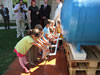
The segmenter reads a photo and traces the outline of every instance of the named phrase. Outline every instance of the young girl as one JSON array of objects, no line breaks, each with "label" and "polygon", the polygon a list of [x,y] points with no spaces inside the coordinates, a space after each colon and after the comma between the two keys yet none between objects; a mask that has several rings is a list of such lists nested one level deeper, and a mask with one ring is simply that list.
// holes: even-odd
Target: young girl
[{"label": "young girl", "polygon": [[25,72],[29,72],[29,71],[25,66],[27,63],[26,57],[25,56],[28,51],[32,46],[33,45],[34,45],[40,48],[45,50],[47,48],[42,47],[38,42],[37,44],[37,40],[40,36],[40,34],[38,33],[40,33],[38,29],[33,29],[30,34],[30,36],[26,36],[19,41],[15,47],[14,51],[17,55],[19,60],[19,62],[21,66],[25,71]]},{"label": "young girl", "polygon": [[[41,25],[39,24],[35,26],[35,28],[40,30],[40,33],[41,35],[38,41],[40,43],[42,44],[40,45],[47,46],[45,47],[50,46],[52,45],[48,42],[49,41],[45,39],[43,35],[43,29]],[[48,50],[43,50],[42,60],[43,59],[47,59],[47,57],[46,57],[49,52]],[[42,51],[41,49],[40,51]]]},{"label": "young girl", "polygon": [[[64,39],[63,38],[62,31],[61,21],[59,20],[57,20],[57,24],[56,29],[57,29],[57,33],[60,34],[60,38]],[[61,48],[62,46],[62,40],[60,40],[59,45]]]},{"label": "young girl", "polygon": [[44,22],[45,26],[46,25],[43,30],[44,34],[43,35],[47,40],[52,41],[54,41],[52,40],[56,38],[54,37],[50,34],[50,29],[49,31],[50,25],[50,21],[52,20],[46,19]]},{"label": "young girl", "polygon": [[51,20],[50,23],[50,27],[49,28],[52,36],[56,38],[57,37],[56,34],[57,36],[56,27],[54,26],[55,24],[54,20]]}]

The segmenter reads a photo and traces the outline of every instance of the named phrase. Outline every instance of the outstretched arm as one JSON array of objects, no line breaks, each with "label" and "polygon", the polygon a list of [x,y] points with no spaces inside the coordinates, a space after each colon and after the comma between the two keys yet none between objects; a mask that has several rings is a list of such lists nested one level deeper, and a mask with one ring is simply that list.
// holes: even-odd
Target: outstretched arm
[{"label": "outstretched arm", "polygon": [[43,50],[47,50],[47,47],[42,45],[38,43],[32,43],[32,45],[34,45]]}]

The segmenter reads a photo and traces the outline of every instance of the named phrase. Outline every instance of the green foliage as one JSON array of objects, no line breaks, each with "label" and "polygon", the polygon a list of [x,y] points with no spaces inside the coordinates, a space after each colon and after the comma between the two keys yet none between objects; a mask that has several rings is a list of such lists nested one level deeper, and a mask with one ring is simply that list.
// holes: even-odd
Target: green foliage
[{"label": "green foliage", "polygon": [[[19,0],[13,0],[13,4],[14,6],[17,2],[18,3]],[[25,4],[26,3],[27,3],[28,0],[23,0]]]},{"label": "green foliage", "polygon": [[[0,23],[0,27],[4,27],[6,25],[4,23]],[[10,26],[16,26],[16,23],[10,23],[9,27]]]}]

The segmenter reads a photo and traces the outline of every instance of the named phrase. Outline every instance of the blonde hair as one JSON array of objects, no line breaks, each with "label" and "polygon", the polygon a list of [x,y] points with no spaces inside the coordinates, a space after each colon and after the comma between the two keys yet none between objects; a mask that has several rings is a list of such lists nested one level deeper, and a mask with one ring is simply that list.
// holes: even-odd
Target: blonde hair
[{"label": "blonde hair", "polygon": [[61,22],[58,18],[57,23],[57,24],[61,24]]}]

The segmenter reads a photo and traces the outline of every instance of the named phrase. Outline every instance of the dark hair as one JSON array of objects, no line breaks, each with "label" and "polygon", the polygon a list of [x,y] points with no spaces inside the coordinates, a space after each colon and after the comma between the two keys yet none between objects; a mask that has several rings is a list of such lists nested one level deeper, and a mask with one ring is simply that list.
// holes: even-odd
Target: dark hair
[{"label": "dark hair", "polygon": [[40,30],[41,32],[43,29],[43,27],[39,24],[38,23],[35,27],[35,28]]},{"label": "dark hair", "polygon": [[60,2],[63,2],[63,0],[60,0]]},{"label": "dark hair", "polygon": [[31,0],[31,6],[33,1],[34,2],[36,3],[36,0]]},{"label": "dark hair", "polygon": [[48,28],[51,30],[49,31],[53,33],[53,29],[52,28]]},{"label": "dark hair", "polygon": [[19,2],[22,1],[24,0],[19,0]]},{"label": "dark hair", "polygon": [[47,18],[44,22],[44,25],[50,24],[49,18],[48,20]]},{"label": "dark hair", "polygon": [[4,6],[2,3],[0,6]]},{"label": "dark hair", "polygon": [[31,29],[27,31],[27,35],[34,35],[35,37],[39,37],[40,36],[40,32],[39,29]]},{"label": "dark hair", "polygon": [[28,30],[27,29],[26,35],[31,35],[32,29]]},{"label": "dark hair", "polygon": [[40,32],[39,29],[32,29],[32,34],[30,34],[36,36],[34,37],[39,37],[40,36]]}]

